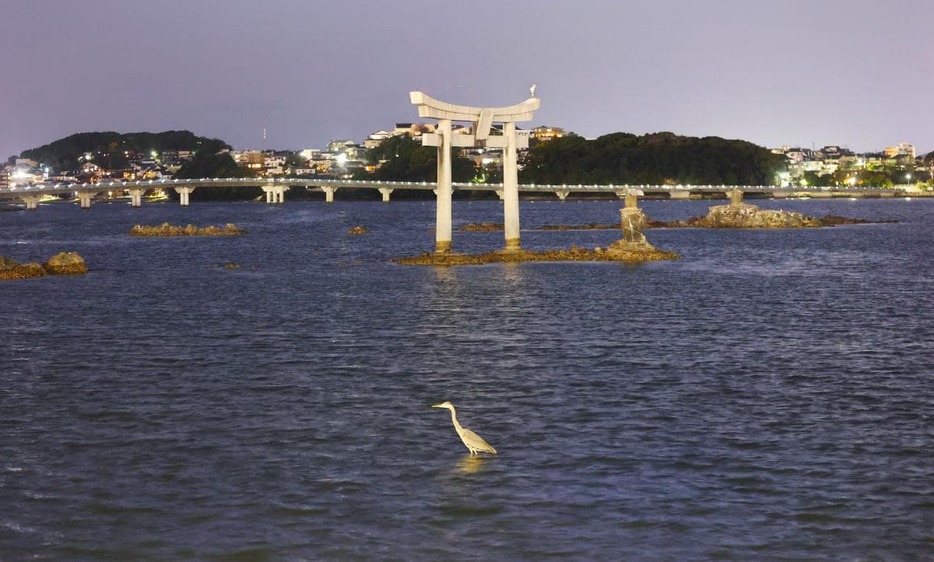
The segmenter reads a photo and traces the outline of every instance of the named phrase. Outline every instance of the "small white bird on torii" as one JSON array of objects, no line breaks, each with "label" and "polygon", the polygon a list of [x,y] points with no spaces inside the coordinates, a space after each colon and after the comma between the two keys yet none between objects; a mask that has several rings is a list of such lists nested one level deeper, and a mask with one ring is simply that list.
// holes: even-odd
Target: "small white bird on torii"
[{"label": "small white bird on torii", "polygon": [[530,87],[530,89],[531,97],[534,98],[537,86],[535,83],[532,83]]}]

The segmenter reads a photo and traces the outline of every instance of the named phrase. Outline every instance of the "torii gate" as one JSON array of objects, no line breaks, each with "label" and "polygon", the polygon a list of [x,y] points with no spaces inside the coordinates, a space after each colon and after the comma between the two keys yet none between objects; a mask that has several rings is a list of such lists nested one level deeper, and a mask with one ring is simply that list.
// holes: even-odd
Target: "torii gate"
[{"label": "torii gate", "polygon": [[[438,146],[437,183],[436,253],[445,253],[452,250],[452,147],[481,147],[503,149],[503,186],[505,251],[520,250],[520,223],[519,218],[517,148],[528,148],[528,136],[519,137],[516,132],[516,122],[532,120],[534,111],[539,108],[540,100],[533,95],[533,97],[513,106],[493,108],[482,108],[450,104],[434,99],[419,91],[410,92],[411,102],[418,107],[419,117],[438,119],[439,123],[435,133],[421,135],[423,146]],[[473,134],[452,134],[452,121],[467,121],[473,124]],[[500,122],[504,124],[502,136],[491,136],[490,132],[493,122]]]}]

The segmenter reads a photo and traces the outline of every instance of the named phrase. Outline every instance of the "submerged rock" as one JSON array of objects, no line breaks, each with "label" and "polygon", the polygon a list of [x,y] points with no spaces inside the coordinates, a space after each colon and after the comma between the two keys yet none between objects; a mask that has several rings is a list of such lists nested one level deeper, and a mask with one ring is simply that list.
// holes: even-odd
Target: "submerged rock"
[{"label": "submerged rock", "polygon": [[246,231],[237,227],[236,225],[229,223],[222,227],[214,226],[199,227],[189,224],[185,226],[176,226],[166,222],[157,226],[134,225],[129,233],[130,236],[155,237],[194,236],[229,236],[245,234]]},{"label": "submerged rock", "polygon": [[468,223],[458,228],[458,230],[468,232],[488,232],[503,231],[505,226],[501,223],[493,223],[486,222],[482,223]]},{"label": "submerged rock", "polygon": [[41,264],[34,262],[23,264],[13,262],[13,265],[4,265],[0,270],[0,280],[23,279],[33,278],[46,276],[48,273]]}]

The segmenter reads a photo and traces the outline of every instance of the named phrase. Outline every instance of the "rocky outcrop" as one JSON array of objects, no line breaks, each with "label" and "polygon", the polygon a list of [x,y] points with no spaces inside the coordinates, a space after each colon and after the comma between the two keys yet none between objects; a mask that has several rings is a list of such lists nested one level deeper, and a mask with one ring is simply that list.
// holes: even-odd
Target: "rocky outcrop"
[{"label": "rocky outcrop", "polygon": [[247,232],[239,228],[236,225],[229,223],[221,227],[216,226],[198,227],[190,224],[185,226],[177,226],[166,223],[156,226],[151,226],[137,225],[133,226],[129,233],[130,236],[149,237],[201,236],[229,236],[245,234]]},{"label": "rocky outcrop", "polygon": [[[526,250],[510,251],[501,251],[471,255],[447,253],[425,253],[420,256],[393,260],[397,263],[408,265],[425,265],[444,266],[541,261],[581,261],[585,262],[602,261],[612,261],[632,263],[638,263],[650,261],[679,259],[676,253],[657,249],[649,243],[643,233],[648,221],[643,212],[635,206],[633,197],[632,203],[627,199],[627,206],[621,210],[621,221],[622,239],[613,242],[606,248],[597,247],[591,250],[573,246],[567,250],[530,251]],[[501,225],[493,223],[481,223],[473,228],[464,230],[489,231],[501,229]]]},{"label": "rocky outcrop", "polygon": [[468,265],[479,265],[495,263],[544,262],[559,262],[576,261],[583,262],[606,261],[637,263],[651,261],[679,259],[678,254],[657,249],[648,244],[636,244],[620,240],[605,249],[597,247],[592,250],[573,246],[569,249],[538,251],[523,250],[503,252],[499,251],[482,254],[424,253],[420,256],[394,259],[395,263],[406,265],[449,266]]},{"label": "rocky outcrop", "polygon": [[74,252],[62,252],[51,258],[43,264],[32,262],[21,264],[12,259],[0,256],[0,280],[36,278],[48,275],[73,275],[86,273],[88,269],[82,257]]},{"label": "rocky outcrop", "polygon": [[766,210],[750,204],[739,204],[719,205],[710,207],[707,216],[697,217],[685,220],[683,226],[707,228],[765,228],[769,229],[784,228],[804,228],[821,226],[820,221],[797,212],[780,210]]},{"label": "rocky outcrop", "polygon": [[[713,206],[707,216],[690,218],[686,220],[662,221],[646,219],[645,229],[662,228],[685,228],[690,227],[713,228],[801,228],[828,227],[851,224],[866,224],[876,222],[893,222],[888,220],[875,221],[830,215],[819,217],[809,217],[796,212],[763,210],[753,205],[744,205],[738,210],[730,211],[732,205]],[[590,223],[583,225],[544,225],[540,230],[572,231],[577,230],[606,230],[619,228],[619,225]]]},{"label": "rocky outcrop", "polygon": [[70,275],[83,274],[87,273],[88,269],[82,257],[75,252],[61,252],[51,258],[43,264],[44,269],[53,275]]},{"label": "rocky outcrop", "polygon": [[558,231],[589,230],[602,230],[617,229],[621,227],[617,224],[607,224],[590,223],[582,225],[542,225],[541,230],[547,231],[551,230]]},{"label": "rocky outcrop", "polygon": [[828,215],[824,217],[810,217],[798,212],[779,210],[772,210],[762,209],[754,205],[742,203],[736,204],[712,206],[709,210],[707,215],[702,217],[694,217],[683,221],[661,222],[653,222],[650,226],[654,228],[661,227],[675,228],[682,227],[717,228],[781,229],[794,228],[808,228],[827,227],[845,224],[864,224],[872,221]]}]

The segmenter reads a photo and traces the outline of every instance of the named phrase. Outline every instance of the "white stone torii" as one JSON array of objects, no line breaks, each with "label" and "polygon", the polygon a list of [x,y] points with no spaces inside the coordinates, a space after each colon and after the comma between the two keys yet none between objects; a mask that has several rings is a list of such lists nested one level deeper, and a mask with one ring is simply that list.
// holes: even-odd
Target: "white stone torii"
[{"label": "white stone torii", "polygon": [[[481,147],[503,149],[503,187],[505,251],[520,250],[520,223],[519,218],[517,149],[528,147],[528,136],[517,136],[516,122],[532,120],[534,111],[539,108],[540,100],[534,96],[518,104],[506,107],[483,108],[451,104],[434,99],[419,91],[414,91],[410,93],[410,102],[417,106],[420,117],[438,119],[439,123],[435,133],[421,135],[423,146],[438,146],[437,181],[436,253],[450,252],[452,245],[452,147]],[[467,121],[473,124],[473,133],[452,135],[452,121]],[[494,121],[503,123],[503,136],[489,135]]]}]

